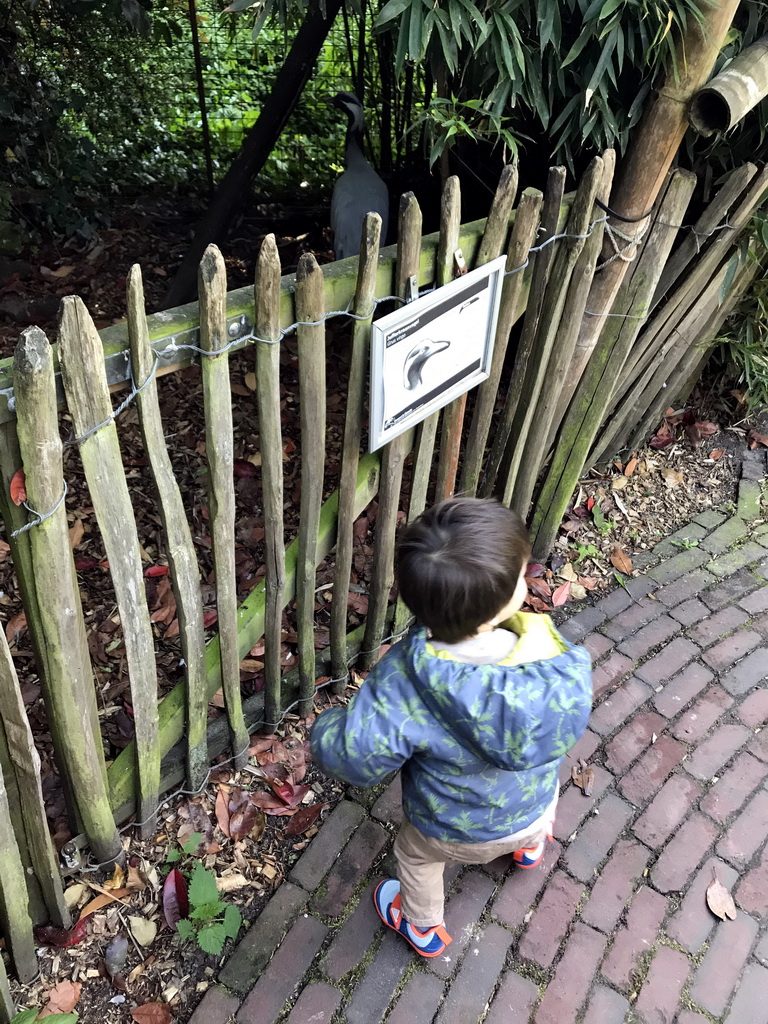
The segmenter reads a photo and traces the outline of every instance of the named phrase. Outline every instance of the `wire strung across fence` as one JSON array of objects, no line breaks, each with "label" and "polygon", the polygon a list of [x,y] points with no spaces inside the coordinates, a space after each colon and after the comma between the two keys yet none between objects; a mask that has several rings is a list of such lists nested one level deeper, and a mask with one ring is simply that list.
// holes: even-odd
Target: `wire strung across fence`
[{"label": "wire strung across fence", "polygon": [[[156,351],[153,369],[141,385],[136,385],[131,368],[131,391],[110,416],[77,438],[69,437],[65,443],[65,447],[78,445],[116,419],[155,378],[161,359],[181,351],[190,351],[208,358],[218,357],[245,343],[279,344],[299,327],[318,326],[333,318],[343,316],[358,321],[365,321],[372,317],[379,305],[392,301],[407,302],[402,296],[389,295],[374,299],[372,310],[366,314],[354,314],[350,309],[329,311],[316,321],[297,321],[285,328],[280,328],[277,338],[267,339],[257,336],[253,332],[235,339],[218,350],[205,350],[194,344],[177,344],[173,341],[163,349]],[[581,240],[591,236],[598,225],[605,224],[609,237],[616,252],[596,269],[602,269],[618,258],[630,263],[636,258],[638,245],[649,229],[650,220],[636,236],[631,236],[609,225],[609,216],[618,216],[611,211],[605,215],[592,221],[588,232],[580,234],[558,233],[552,235],[539,245],[531,247],[523,263],[505,272],[505,278],[525,270],[529,265],[531,256],[557,241],[566,239]],[[54,507],[46,513],[40,513],[24,502],[24,507],[37,518],[11,533],[13,539],[40,524],[56,513],[66,496],[66,489]],[[676,230],[690,230],[694,233],[698,254],[702,242],[719,231],[733,228],[727,218],[707,233],[698,232],[693,224],[662,224]],[[584,309],[584,315],[643,320],[647,319],[648,315],[615,314],[606,312],[596,313]],[[8,405],[13,409],[13,388],[0,390],[0,394],[9,396]],[[617,246],[616,237],[627,242],[621,249]],[[433,288],[422,291],[421,295],[430,294]],[[636,249],[631,256],[624,255],[632,248]]]}]

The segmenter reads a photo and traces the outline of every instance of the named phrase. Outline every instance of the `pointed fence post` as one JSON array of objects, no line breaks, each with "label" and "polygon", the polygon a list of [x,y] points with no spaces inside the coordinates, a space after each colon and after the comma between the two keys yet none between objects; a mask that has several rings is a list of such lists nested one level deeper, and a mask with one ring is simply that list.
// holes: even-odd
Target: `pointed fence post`
[{"label": "pointed fence post", "polygon": [[[503,489],[503,484],[497,479],[500,473],[506,478],[505,455],[520,401],[537,332],[550,271],[557,243],[553,242],[535,254],[534,266],[521,335],[515,357],[511,380],[490,453],[487,457],[480,492],[481,497],[488,497]],[[561,167],[550,168],[545,192],[541,218],[541,238],[537,245],[541,245],[557,233],[565,181],[565,169]]]},{"label": "pointed fence post", "polygon": [[541,560],[547,556],[556,537],[566,506],[571,498],[612,396],[614,385],[649,307],[656,286],[694,188],[696,176],[684,171],[675,171],[654,224],[645,242],[634,273],[617,297],[614,311],[621,314],[605,321],[605,326],[562,425],[551,464],[545,478],[532,515],[531,532],[534,560]]},{"label": "pointed fence post", "polygon": [[142,388],[136,398],[143,440],[154,482],[158,509],[166,536],[170,577],[176,600],[187,693],[186,698],[187,728],[187,786],[194,791],[203,785],[208,769],[207,728],[207,699],[205,669],[205,640],[199,570],[191,532],[178,483],[175,477],[165,441],[155,376],[155,357],[149,340],[140,267],[135,264],[129,272],[127,283],[127,316],[134,386]]},{"label": "pointed fence post", "polygon": [[228,354],[225,350],[227,343],[226,310],[226,273],[222,255],[216,245],[209,245],[202,258],[199,270],[200,346],[206,353],[201,359],[206,438],[206,457],[209,469],[209,515],[215,571],[220,650],[221,678],[235,768],[243,767],[248,758],[249,735],[243,717],[238,648],[238,610],[235,563],[235,515],[233,422]]},{"label": "pointed fence post", "polygon": [[[369,603],[365,634],[359,663],[362,670],[368,669],[376,662],[384,635],[389,595],[394,579],[395,539],[404,461],[412,442],[412,431],[407,431],[385,446],[382,457],[381,479]],[[409,280],[418,273],[421,240],[422,216],[417,200],[411,191],[401,196],[398,231],[397,294],[405,298],[409,293]],[[411,510],[414,504],[414,492],[418,491],[418,502],[425,501],[433,449],[424,433],[428,421],[424,421],[419,443],[424,443],[424,450],[419,446],[412,473]],[[402,602],[398,599],[393,630],[395,636],[401,632],[410,615]]]},{"label": "pointed fence post", "polygon": [[536,236],[543,194],[536,189],[525,189],[521,197],[508,248],[503,289],[491,368],[489,378],[479,386],[462,470],[461,493],[474,497],[478,488],[487,444],[512,327],[522,313],[524,306],[524,267],[528,260],[528,253]]},{"label": "pointed fence post", "polygon": [[325,327],[321,321],[325,314],[325,305],[322,272],[313,254],[303,254],[299,261],[296,277],[296,320],[305,322],[297,328],[300,384],[301,460],[301,492],[296,599],[300,679],[299,716],[306,717],[312,710],[315,690],[316,664],[314,637],[314,610],[318,538],[324,479],[326,418]]},{"label": "pointed fence post", "polygon": [[58,349],[65,392],[76,436],[83,437],[79,450],[109,564],[125,642],[133,710],[136,724],[137,758],[141,790],[139,817],[145,838],[152,832],[159,799],[160,757],[158,742],[157,678],[153,635],[149,618],[137,532],[114,419],[105,369],[102,343],[86,307],[78,297],[70,296],[62,300]]},{"label": "pointed fence post", "polygon": [[[443,415],[440,449],[435,488],[436,502],[449,497],[454,493],[467,398],[466,391],[444,408]],[[443,191],[440,221],[440,237],[437,262],[437,285],[442,286],[454,279],[455,269],[455,255],[458,248],[461,220],[461,196],[458,176],[451,176],[446,181]]]},{"label": "pointed fence post", "polygon": [[366,319],[353,321],[351,352],[339,489],[339,508],[330,631],[333,676],[332,693],[343,693],[348,675],[347,619],[349,587],[353,557],[355,512],[354,500],[360,448],[371,325],[374,311],[377,266],[382,225],[379,214],[369,213],[363,225],[356,292],[351,312]]},{"label": "pointed fence post", "polygon": [[41,617],[46,644],[47,675],[42,681],[48,717],[55,722],[59,745],[56,755],[66,774],[93,853],[100,863],[119,857],[122,849],[108,800],[104,759],[88,647],[62,494],[64,485],[61,441],[59,436],[52,349],[43,332],[33,327],[23,332],[14,357],[14,383],[17,407],[17,427],[29,504],[42,512],[58,509],[43,522],[28,531],[35,583]]},{"label": "pointed fence post", "polygon": [[262,488],[266,570],[265,587],[264,721],[267,732],[274,732],[282,714],[281,665],[282,617],[284,603],[285,569],[283,462],[280,399],[280,288],[281,266],[274,234],[264,237],[256,265],[254,286],[255,320],[254,334],[263,341],[256,341],[256,363],[257,403],[262,464]]}]

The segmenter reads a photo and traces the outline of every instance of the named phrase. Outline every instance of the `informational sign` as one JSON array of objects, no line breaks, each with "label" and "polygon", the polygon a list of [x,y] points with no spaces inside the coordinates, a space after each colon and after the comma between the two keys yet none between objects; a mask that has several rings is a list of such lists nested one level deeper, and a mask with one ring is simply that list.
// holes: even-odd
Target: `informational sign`
[{"label": "informational sign", "polygon": [[503,256],[381,318],[372,324],[371,353],[370,451],[376,450],[486,379],[490,371],[506,258]]}]

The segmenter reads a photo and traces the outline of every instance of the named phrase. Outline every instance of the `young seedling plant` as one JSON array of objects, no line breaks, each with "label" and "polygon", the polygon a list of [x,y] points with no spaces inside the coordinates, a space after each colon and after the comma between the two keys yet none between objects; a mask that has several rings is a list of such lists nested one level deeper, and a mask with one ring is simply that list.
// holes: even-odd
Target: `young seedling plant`
[{"label": "young seedling plant", "polygon": [[[175,927],[183,942],[194,938],[201,949],[209,954],[220,955],[227,938],[236,938],[242,923],[241,913],[236,906],[221,901],[213,872],[207,871],[199,861],[194,865],[189,882],[178,868],[172,867],[165,880],[163,892],[163,905],[166,920],[170,927]],[[200,833],[193,833],[179,851],[170,851],[168,858],[169,863],[177,862],[185,855],[190,856],[194,853],[203,837]]]}]

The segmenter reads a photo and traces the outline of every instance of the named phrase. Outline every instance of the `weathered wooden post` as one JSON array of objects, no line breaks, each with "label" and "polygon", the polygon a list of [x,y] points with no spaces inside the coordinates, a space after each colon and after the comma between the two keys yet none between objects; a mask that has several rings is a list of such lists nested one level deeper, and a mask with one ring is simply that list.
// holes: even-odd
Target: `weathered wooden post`
[{"label": "weathered wooden post", "polygon": [[726,131],[733,127],[768,94],[768,34],[742,51],[717,75],[706,84],[692,99],[689,114],[689,121],[696,131],[705,136]]}]

